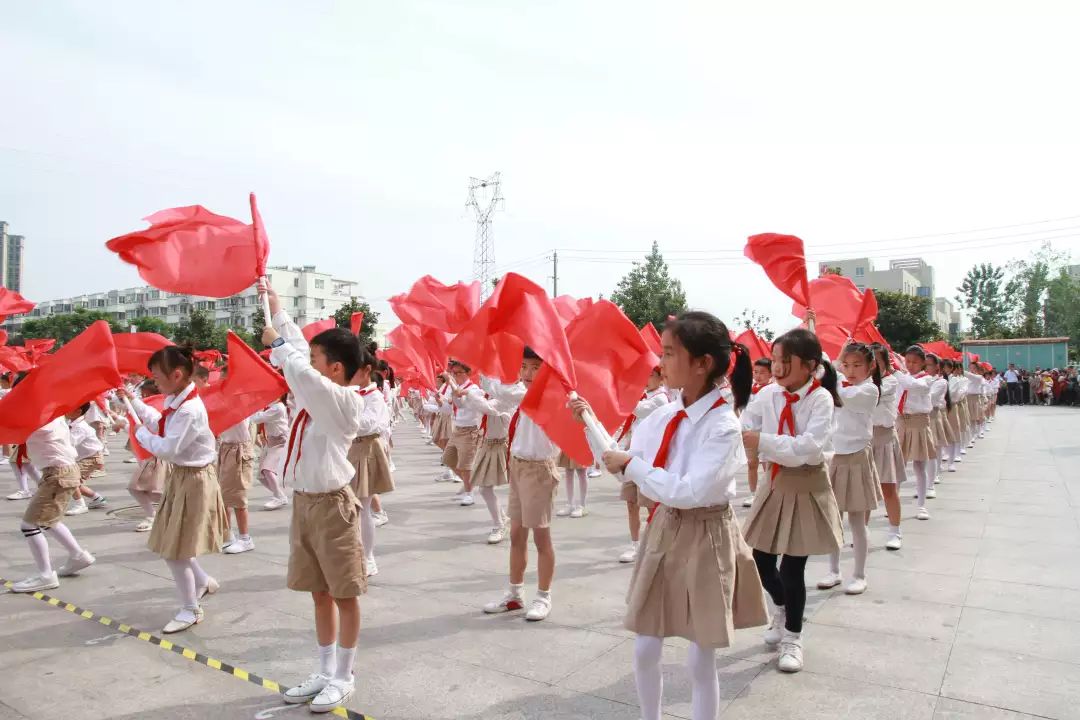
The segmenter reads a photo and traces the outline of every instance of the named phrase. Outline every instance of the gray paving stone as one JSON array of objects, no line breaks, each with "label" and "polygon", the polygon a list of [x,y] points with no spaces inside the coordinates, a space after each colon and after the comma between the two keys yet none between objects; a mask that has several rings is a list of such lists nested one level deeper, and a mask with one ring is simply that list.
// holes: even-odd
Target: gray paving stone
[{"label": "gray paving stone", "polygon": [[984,648],[958,642],[953,649],[941,694],[946,697],[1059,720],[1070,720],[1076,717],[1076,710],[1080,703],[1080,675],[1075,664],[1063,663],[1008,651]]}]

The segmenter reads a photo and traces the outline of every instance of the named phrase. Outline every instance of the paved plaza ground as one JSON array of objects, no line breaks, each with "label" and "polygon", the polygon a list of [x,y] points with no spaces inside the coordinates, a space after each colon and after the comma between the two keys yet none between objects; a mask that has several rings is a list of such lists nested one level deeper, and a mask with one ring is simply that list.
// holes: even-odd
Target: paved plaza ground
[{"label": "paved plaza ground", "polygon": [[[992,430],[954,474],[945,475],[927,523],[905,518],[903,550],[885,551],[885,521],[880,511],[873,520],[868,593],[859,597],[809,590],[805,672],[782,676],[756,630],[739,631],[735,646],[719,651],[723,719],[1015,720],[1032,717],[1080,719],[1080,411],[1052,408],[1002,408]],[[612,477],[594,480],[590,516],[556,521],[554,531],[558,559],[551,617],[543,623],[527,624],[520,615],[484,616],[479,607],[503,593],[509,546],[485,544],[489,521],[483,503],[464,509],[449,502],[455,486],[433,483],[437,455],[409,421],[397,431],[397,491],[384,499],[392,522],[378,531],[379,573],[362,602],[364,625],[356,664],[357,692],[349,707],[379,720],[434,718],[487,719],[638,718],[631,666],[633,637],[620,626],[630,567],[615,561],[626,542],[625,512]],[[98,557],[97,565],[48,594],[96,614],[89,620],[30,596],[0,595],[0,719],[202,718],[308,718],[306,708],[285,709],[273,691],[100,624],[99,615],[156,634],[177,608],[166,564],[145,549],[146,535],[131,532],[137,518],[125,489],[132,466],[121,462],[128,455],[115,440],[106,476],[92,484],[110,498],[111,509],[68,519],[79,540]],[[251,513],[255,552],[206,558],[203,566],[222,582],[221,592],[207,600],[205,622],[171,640],[201,654],[287,686],[307,677],[315,652],[310,598],[285,589],[289,511]],[[0,577],[18,580],[31,572],[30,554],[16,527],[25,502],[0,502]],[[689,718],[689,685],[682,667],[685,643],[672,639],[665,650],[665,710],[671,718]],[[807,566],[810,584],[826,571],[823,557]],[[0,488],[9,493],[14,481],[6,467],[0,473]],[[267,494],[257,487],[253,507],[260,508]],[[904,491],[906,512],[913,514],[910,486]],[[529,572],[526,591],[535,590],[535,575]]]}]

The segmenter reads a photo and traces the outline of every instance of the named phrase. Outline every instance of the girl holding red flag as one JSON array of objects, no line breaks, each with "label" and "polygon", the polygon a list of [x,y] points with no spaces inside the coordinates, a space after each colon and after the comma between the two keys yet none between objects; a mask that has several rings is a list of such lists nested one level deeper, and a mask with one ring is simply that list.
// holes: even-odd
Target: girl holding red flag
[{"label": "girl holding red flag", "polygon": [[[168,463],[151,454],[146,459],[139,461],[136,469],[128,485],[128,491],[145,513],[144,520],[140,521],[133,530],[136,532],[147,532],[152,529],[156,513],[154,504],[160,504],[168,468]],[[140,387],[141,398],[145,399],[159,394],[159,390],[152,380],[147,380]]]},{"label": "girl holding red flag", "polygon": [[264,509],[270,511],[279,509],[289,504],[289,500],[284,490],[282,474],[289,428],[288,412],[286,406],[287,394],[251,417],[251,421],[262,428],[261,435],[263,439],[259,473],[260,483],[272,493],[272,498],[264,504]]},{"label": "girl holding red flag", "polygon": [[466,402],[466,398],[471,396],[473,402],[483,397],[483,391],[470,380],[469,375],[471,369],[460,361],[453,360],[449,361],[449,372],[453,380],[452,390],[447,407],[451,424],[451,435],[445,447],[442,461],[463,483],[462,491],[452,499],[462,506],[471,506],[475,502],[472,496],[472,466],[479,446],[482,439],[481,426],[483,414],[475,408],[472,402]]},{"label": "girl holding red flag", "polygon": [[932,409],[931,390],[935,378],[925,371],[925,350],[914,344],[905,351],[905,364],[908,372],[897,372],[901,394],[898,406],[898,435],[901,449],[905,462],[912,464],[916,480],[917,520],[928,520],[930,516],[925,505],[928,489],[933,487],[933,457],[937,453],[930,424],[930,413]]},{"label": "girl holding red flag", "polygon": [[173,575],[181,605],[180,611],[163,629],[164,633],[180,632],[202,621],[205,615],[198,600],[217,591],[218,583],[203,570],[196,558],[201,555],[220,552],[227,529],[226,513],[216,476],[217,449],[214,436],[209,427],[206,409],[193,382],[194,364],[190,350],[168,345],[155,352],[147,364],[156,386],[167,395],[161,412],[135,398],[131,398],[135,411],[144,423],[136,431],[136,439],[142,447],[155,456],[170,463],[162,501],[150,533],[148,547],[163,558]]},{"label": "girl holding red flag", "polygon": [[[809,555],[831,554],[842,546],[841,519],[824,460],[832,449],[834,407],[841,407],[835,370],[824,356],[819,340],[811,331],[798,327],[775,340],[772,350],[772,368],[776,383],[761,390],[758,401],[743,413],[744,441],[748,450],[756,450],[762,460],[770,463],[768,486],[758,491],[744,530],[764,587],[776,608],[763,640],[769,645],[780,645],[778,667],[782,672],[799,672],[803,667],[802,625],[806,599],[805,566]],[[778,556],[783,556],[777,571]]]},{"label": "girl holding red flag", "polygon": [[[508,459],[509,449],[508,440],[510,425],[517,406],[493,389],[497,384],[490,379],[482,376],[480,380],[482,387],[489,390],[481,397],[469,393],[462,399],[484,415],[481,425],[483,440],[472,465],[472,481],[483,499],[490,513],[492,528],[487,538],[488,544],[499,544],[507,534],[508,517],[504,513],[495,494],[495,488],[508,484]],[[499,394],[500,400],[491,399],[493,394]]]},{"label": "girl holding red flag", "polygon": [[[751,398],[750,403],[754,402],[760,390],[772,382],[772,368],[771,359],[762,357],[756,360],[753,365],[753,382],[751,388]],[[757,491],[760,460],[755,452],[748,451],[748,485],[751,493],[743,502],[743,507],[752,507],[754,497]]]},{"label": "girl holding red flag", "polygon": [[[925,369],[934,379],[931,388],[931,427],[934,438],[935,448],[934,456],[931,460],[933,483],[941,483],[940,476],[942,468],[942,456],[945,451],[953,442],[952,437],[946,430],[946,417],[951,404],[948,381],[941,373],[941,360],[937,355],[927,352]],[[936,490],[932,484],[927,491],[927,498],[936,498]]]},{"label": "girl holding red flag", "polygon": [[906,468],[895,427],[897,419],[899,396],[899,383],[894,373],[887,346],[875,343],[869,346],[874,356],[876,368],[881,377],[880,400],[871,414],[873,427],[872,450],[889,523],[889,538],[886,543],[887,550],[899,550],[902,546],[901,517],[901,504],[899,496],[899,485],[907,480]]},{"label": "girl holding red flag", "polygon": [[[656,409],[635,428],[629,452],[609,451],[602,456],[607,469],[659,502],[659,508],[646,529],[630,583],[625,627],[636,633],[634,662],[635,682],[644,720],[661,718],[663,638],[679,636],[688,640],[687,668],[692,680],[692,719],[711,720],[718,714],[720,698],[715,656],[717,648],[730,646],[736,629],[766,624],[767,614],[752,555],[741,534],[730,502],[736,497],[736,474],[745,462],[740,423],[736,413],[750,398],[751,366],[746,348],[733,342],[724,323],[706,312],[686,312],[668,321],[662,336],[664,373],[670,386],[682,390],[677,400]],[[571,403],[578,416],[591,411],[584,400]],[[730,379],[731,400],[722,384],[731,365],[735,367]]]}]

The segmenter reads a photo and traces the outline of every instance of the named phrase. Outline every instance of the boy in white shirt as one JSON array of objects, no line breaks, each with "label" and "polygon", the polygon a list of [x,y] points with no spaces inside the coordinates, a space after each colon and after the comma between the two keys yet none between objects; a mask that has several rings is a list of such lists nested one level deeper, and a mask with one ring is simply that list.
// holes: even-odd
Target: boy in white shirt
[{"label": "boy in white shirt", "polygon": [[99,471],[104,469],[104,445],[95,428],[90,425],[86,418],[90,409],[98,407],[93,403],[87,403],[66,415],[73,444],[76,448],[77,462],[80,472],[80,487],[65,515],[76,515],[85,513],[90,509],[104,508],[107,504],[107,499],[86,485],[88,479],[97,475]]},{"label": "boy in white shirt", "polygon": [[231,509],[236,524],[230,524],[229,536],[224,548],[224,554],[237,554],[253,550],[254,544],[249,532],[249,523],[247,494],[252,482],[254,471],[254,450],[251,438],[251,427],[249,419],[245,419],[222,432],[219,438],[218,455],[218,477],[227,518]]}]

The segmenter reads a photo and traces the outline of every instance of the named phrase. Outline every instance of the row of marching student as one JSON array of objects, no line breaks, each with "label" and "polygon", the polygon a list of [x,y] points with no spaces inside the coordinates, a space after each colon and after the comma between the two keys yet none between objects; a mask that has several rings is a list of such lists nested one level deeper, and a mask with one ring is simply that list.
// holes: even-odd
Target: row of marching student
[{"label": "row of marching student", "polygon": [[[802,670],[806,563],[810,555],[828,555],[831,568],[817,586],[825,590],[844,584],[840,558],[846,513],[854,552],[847,594],[866,593],[869,515],[884,503],[889,523],[888,550],[902,545],[900,492],[910,464],[916,480],[916,518],[925,521],[943,469],[952,472],[993,415],[992,391],[982,376],[912,347],[901,370],[883,347],[850,342],[835,361],[825,356],[814,333],[797,328],[776,339],[771,356],[752,363],[746,347],[732,341],[726,325],[708,313],[690,311],[670,320],[662,335],[663,357],[602,462],[621,483],[620,500],[627,508],[629,546],[617,560],[633,564],[625,625],[636,634],[633,672],[644,719],[661,716],[663,638],[688,639],[687,669],[693,686],[693,719],[714,718],[720,705],[714,651],[731,643],[736,629],[766,626],[764,642],[776,647],[780,671]],[[253,549],[247,495],[255,472],[253,434],[263,446],[259,479],[271,494],[266,510],[293,504],[287,586],[312,596],[317,649],[314,672],[284,694],[285,700],[326,712],[348,701],[355,689],[352,671],[360,630],[359,597],[376,571],[375,528],[387,520],[378,497],[394,490],[389,434],[399,404],[379,390],[377,358],[345,329],[327,330],[306,341],[271,289],[259,288],[269,296],[272,322],[262,338],[288,386],[288,394],[215,438],[199,393],[202,373],[187,351],[169,346],[152,355],[141,395],[165,394],[160,411],[125,390],[141,422],[133,437],[148,456],[140,461],[129,489],[147,515],[137,527],[172,571],[180,608],[164,632],[179,632],[205,619],[204,602],[222,586],[202,569],[198,557],[211,553],[239,554]],[[434,444],[442,448],[443,478],[462,482],[454,502],[468,508],[478,493],[491,517],[487,542],[497,546],[509,535],[508,584],[502,594],[482,607],[489,615],[523,610],[526,621],[543,621],[552,612],[556,557],[552,529],[555,518],[587,516],[587,469],[576,465],[519,406],[544,361],[526,347],[517,383],[470,379],[472,368],[453,360],[438,391],[409,393],[409,404]],[[24,593],[57,587],[57,576],[77,574],[95,561],[60,520],[76,495],[103,502],[84,482],[99,469],[102,445],[80,419],[85,409],[33,432],[17,455],[43,476],[21,524],[39,573],[14,587]],[[750,461],[750,514],[741,528],[733,510],[737,474]],[[46,532],[69,550],[69,561],[54,571],[49,561]],[[529,597],[524,590],[531,541],[536,554],[537,586]],[[567,506],[555,511],[560,480],[567,483]],[[571,404],[579,418],[592,409],[580,398]],[[509,499],[503,508],[495,488],[508,485]]]}]

